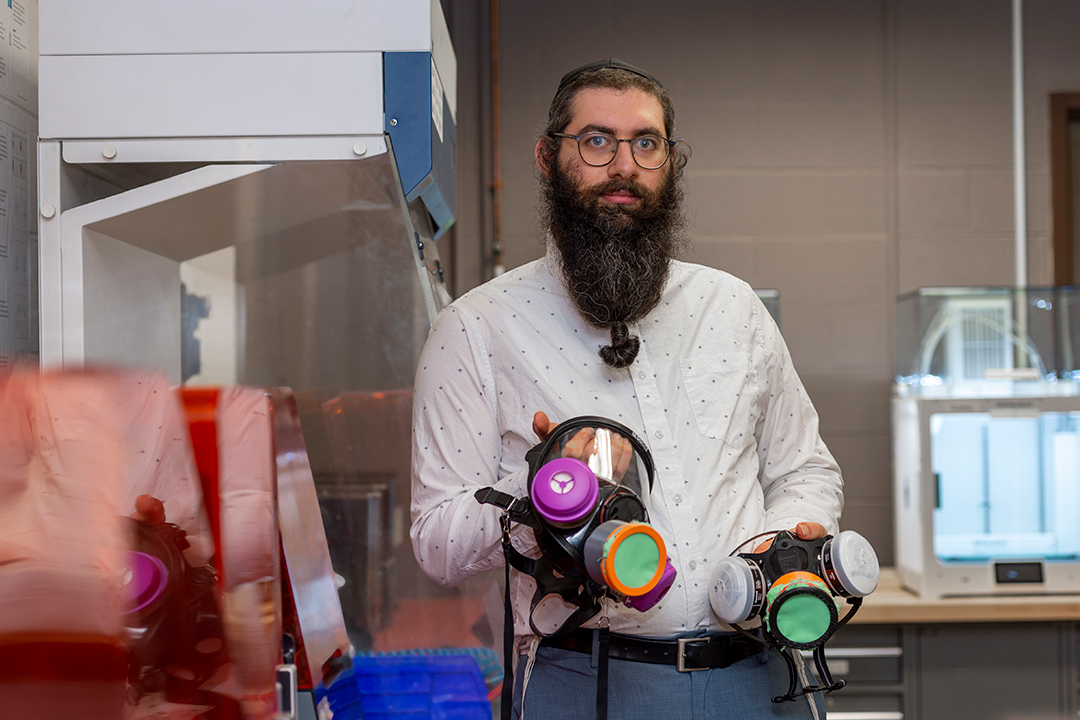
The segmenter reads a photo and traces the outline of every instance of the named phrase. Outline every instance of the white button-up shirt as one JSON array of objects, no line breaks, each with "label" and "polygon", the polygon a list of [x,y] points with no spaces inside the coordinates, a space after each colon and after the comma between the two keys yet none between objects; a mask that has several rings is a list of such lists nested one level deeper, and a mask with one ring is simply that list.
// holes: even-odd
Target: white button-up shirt
[{"label": "white button-up shirt", "polygon": [[[667,552],[679,575],[659,605],[643,613],[615,603],[608,609],[612,631],[647,636],[666,636],[698,628],[727,629],[712,612],[709,599],[710,573],[717,564],[752,537],[767,530],[791,529],[800,521],[818,522],[835,534],[843,504],[841,472],[819,436],[817,415],[795,371],[780,332],[751,287],[723,271],[675,261],[661,302],[648,316],[629,328],[641,339],[640,353],[628,369],[605,366],[597,351],[610,342],[610,333],[585,324],[570,302],[551,251],[547,257],[511,271],[466,294],[443,311],[434,323],[420,360],[414,397],[412,538],[415,554],[426,573],[441,584],[452,585],[471,575],[503,565],[499,507],[477,503],[474,492],[487,485],[518,498],[527,495],[526,451],[539,442],[531,427],[535,411],[544,411],[554,423],[583,415],[605,416],[629,427],[648,443],[657,469],[649,505],[650,521],[667,542]],[[534,586],[531,578],[514,573],[512,590],[517,636],[529,634],[528,615]],[[516,525],[514,545],[525,552],[536,549],[529,530]]]}]

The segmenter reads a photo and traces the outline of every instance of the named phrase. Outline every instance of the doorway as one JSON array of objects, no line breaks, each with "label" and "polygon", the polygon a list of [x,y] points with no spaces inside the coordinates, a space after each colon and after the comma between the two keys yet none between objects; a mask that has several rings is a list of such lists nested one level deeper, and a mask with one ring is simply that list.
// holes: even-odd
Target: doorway
[{"label": "doorway", "polygon": [[1054,283],[1058,286],[1068,286],[1080,283],[1080,93],[1052,93],[1051,98],[1051,156],[1054,258]]}]

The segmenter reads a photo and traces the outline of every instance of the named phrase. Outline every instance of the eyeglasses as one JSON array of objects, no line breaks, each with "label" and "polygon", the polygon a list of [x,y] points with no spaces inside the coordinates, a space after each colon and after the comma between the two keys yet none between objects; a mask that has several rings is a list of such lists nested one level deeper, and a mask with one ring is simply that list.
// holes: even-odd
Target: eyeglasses
[{"label": "eyeglasses", "polygon": [[594,167],[602,167],[608,165],[616,156],[620,142],[629,143],[632,156],[636,164],[643,169],[652,170],[662,167],[668,161],[671,146],[676,143],[663,137],[655,135],[643,135],[628,139],[619,139],[607,133],[594,131],[576,135],[558,132],[552,133],[553,137],[573,139],[577,142],[579,154],[583,162]]}]

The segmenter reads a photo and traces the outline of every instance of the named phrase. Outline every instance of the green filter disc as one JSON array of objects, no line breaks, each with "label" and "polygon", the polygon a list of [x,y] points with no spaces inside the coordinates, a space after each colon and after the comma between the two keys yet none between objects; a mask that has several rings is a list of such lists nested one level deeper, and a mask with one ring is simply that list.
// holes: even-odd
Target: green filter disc
[{"label": "green filter disc", "polygon": [[831,602],[827,603],[814,594],[802,593],[786,598],[775,611],[775,629],[777,633],[793,642],[803,644],[815,644],[831,630],[834,615],[830,612]]},{"label": "green filter disc", "polygon": [[615,555],[613,564],[615,575],[622,584],[628,588],[637,589],[647,585],[655,576],[658,568],[661,564],[659,548],[653,537],[645,533],[638,532],[626,536],[619,545]]},{"label": "green filter disc", "polygon": [[823,582],[816,578],[811,580],[804,575],[784,582],[782,577],[767,593],[767,607],[766,622],[769,630],[792,647],[808,649],[824,642],[835,629],[838,616],[836,603]]}]

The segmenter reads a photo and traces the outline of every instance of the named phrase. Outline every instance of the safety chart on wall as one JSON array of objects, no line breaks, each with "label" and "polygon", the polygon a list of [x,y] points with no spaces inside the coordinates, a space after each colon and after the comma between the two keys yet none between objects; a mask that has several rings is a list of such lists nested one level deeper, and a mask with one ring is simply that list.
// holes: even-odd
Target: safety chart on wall
[{"label": "safety chart on wall", "polygon": [[26,0],[0,0],[0,96],[26,109],[35,109],[32,94],[30,39],[31,29],[27,9]]},{"label": "safety chart on wall", "polygon": [[31,293],[37,290],[31,287],[32,246],[36,247],[36,229],[32,230],[30,213],[31,171],[36,124],[32,117],[0,98],[0,369],[11,366],[16,356],[32,353]]}]

